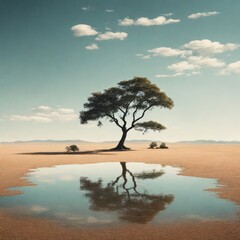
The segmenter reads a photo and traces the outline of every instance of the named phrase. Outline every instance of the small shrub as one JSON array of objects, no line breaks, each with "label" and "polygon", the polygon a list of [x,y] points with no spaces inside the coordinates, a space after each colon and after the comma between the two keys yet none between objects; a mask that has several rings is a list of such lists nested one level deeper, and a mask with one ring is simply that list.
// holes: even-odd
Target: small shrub
[{"label": "small shrub", "polygon": [[68,151],[67,152],[73,151],[71,152],[78,152],[79,150],[79,148],[75,145],[69,145],[71,146],[66,146],[66,148],[64,148]]},{"label": "small shrub", "polygon": [[165,143],[163,143],[158,147],[161,149],[168,149],[168,148]]},{"label": "small shrub", "polygon": [[152,142],[149,146],[150,150],[151,149],[157,148],[157,143],[156,142]]}]

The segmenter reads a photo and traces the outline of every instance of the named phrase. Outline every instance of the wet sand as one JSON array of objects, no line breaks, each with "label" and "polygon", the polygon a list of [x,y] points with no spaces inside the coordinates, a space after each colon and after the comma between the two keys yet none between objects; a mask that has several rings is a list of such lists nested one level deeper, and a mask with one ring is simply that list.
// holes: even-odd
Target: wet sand
[{"label": "wet sand", "polygon": [[[240,145],[180,145],[175,144],[169,145],[170,148],[166,150],[153,150],[147,149],[148,145],[144,144],[128,144],[134,151],[122,152],[114,152],[92,151],[98,149],[107,149],[113,147],[115,144],[78,144],[80,150],[80,154],[61,154],[67,144],[62,143],[56,144],[52,143],[44,144],[0,144],[0,165],[2,170],[0,176],[0,196],[18,194],[18,192],[6,189],[13,186],[32,185],[20,178],[31,169],[42,167],[47,167],[56,165],[101,162],[118,162],[122,161],[131,162],[137,162],[160,163],[165,165],[178,166],[183,168],[183,175],[212,178],[217,178],[219,182],[222,186],[215,190],[221,198],[226,198],[240,205]],[[0,209],[0,239],[6,240],[19,239],[109,239],[164,239],[168,240],[177,239],[235,239],[240,239],[240,222],[225,222],[221,221],[213,222],[206,222],[162,225],[158,227],[147,225],[130,224],[126,226],[113,228],[88,230],[80,229],[67,228],[47,220],[12,216],[8,213]]]}]

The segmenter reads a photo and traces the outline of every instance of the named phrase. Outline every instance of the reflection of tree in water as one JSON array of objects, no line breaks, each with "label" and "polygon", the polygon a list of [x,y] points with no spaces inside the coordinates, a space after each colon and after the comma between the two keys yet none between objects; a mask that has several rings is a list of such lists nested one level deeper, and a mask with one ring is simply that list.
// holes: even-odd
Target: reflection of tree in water
[{"label": "reflection of tree in water", "polygon": [[[137,174],[132,174],[132,172],[127,169],[125,162],[121,162],[122,169],[122,173],[116,180],[104,187],[101,179],[94,182],[84,177],[80,179],[80,189],[88,192],[84,195],[89,198],[90,204],[90,209],[96,211],[117,211],[120,219],[133,223],[146,223],[152,220],[157,213],[165,209],[167,205],[173,201],[174,197],[173,195],[161,195],[142,193],[138,193],[137,187],[136,178],[143,179],[152,179],[160,176],[165,173],[161,171],[144,172]],[[132,185],[131,187],[127,187],[128,180],[127,175],[128,173],[130,177]],[[124,183],[119,184],[120,179],[122,179]]]}]

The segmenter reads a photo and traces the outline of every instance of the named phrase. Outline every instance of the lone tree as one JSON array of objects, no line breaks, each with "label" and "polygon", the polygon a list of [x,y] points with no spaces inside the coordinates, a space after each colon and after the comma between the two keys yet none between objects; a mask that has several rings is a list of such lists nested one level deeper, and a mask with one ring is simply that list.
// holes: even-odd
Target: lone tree
[{"label": "lone tree", "polygon": [[122,136],[118,144],[113,150],[125,150],[129,149],[124,144],[128,132],[132,129],[138,130],[146,133],[148,130],[159,131],[166,129],[164,126],[157,122],[152,121],[142,122],[138,122],[144,117],[146,112],[153,109],[154,107],[167,108],[171,109],[174,105],[172,100],[154,84],[150,82],[147,78],[135,77],[134,79],[119,82],[117,87],[114,87],[107,89],[102,92],[95,92],[88,98],[88,102],[84,104],[85,111],[80,111],[80,120],[81,124],[85,124],[89,121],[98,121],[98,126],[102,125],[100,119],[105,118],[114,123],[122,130]]}]

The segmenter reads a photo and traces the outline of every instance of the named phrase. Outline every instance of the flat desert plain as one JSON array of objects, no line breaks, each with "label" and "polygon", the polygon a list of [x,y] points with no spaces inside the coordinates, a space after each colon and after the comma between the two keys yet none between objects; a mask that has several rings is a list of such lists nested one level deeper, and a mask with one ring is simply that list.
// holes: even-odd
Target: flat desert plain
[{"label": "flat desert plain", "polygon": [[[103,149],[108,149],[115,146],[109,143],[89,144],[78,144],[80,150],[80,154],[24,154],[22,153],[47,152],[64,152],[65,147],[70,143],[32,143],[22,144],[0,144],[0,164],[1,168],[0,181],[0,196],[19,194],[19,192],[9,190],[8,187],[32,185],[20,178],[31,169],[42,167],[48,167],[56,165],[124,161],[129,162],[135,162],[158,163],[166,165],[177,166],[183,168],[182,175],[210,178],[216,178],[222,186],[211,191],[216,191],[219,197],[227,199],[240,205],[240,145],[193,145],[169,144],[169,149],[165,150],[153,150],[147,149],[148,144],[127,144],[133,151],[119,152],[95,152],[92,150]],[[69,227],[65,227],[49,220],[34,218],[28,218],[21,216],[14,216],[5,211],[0,209],[0,240],[47,239],[64,239],[68,240],[73,239],[94,239],[98,240],[131,239],[145,240],[156,239],[173,240],[200,239],[215,240],[240,239],[240,221],[188,222],[189,223],[166,224],[157,227],[152,225],[130,224],[119,227],[115,227],[100,229],[85,229]]]}]

